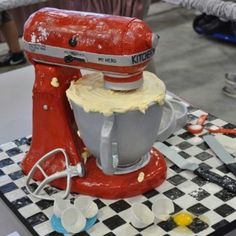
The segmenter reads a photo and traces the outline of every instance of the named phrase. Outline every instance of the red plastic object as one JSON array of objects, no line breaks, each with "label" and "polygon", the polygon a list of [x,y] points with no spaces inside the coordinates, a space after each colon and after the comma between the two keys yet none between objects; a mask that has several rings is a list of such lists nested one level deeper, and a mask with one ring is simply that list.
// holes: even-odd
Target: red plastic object
[{"label": "red plastic object", "polygon": [[[77,131],[77,126],[75,122],[74,117],[65,93],[66,90],[69,86],[71,81],[77,79],[81,76],[79,70],[55,66],[51,66],[40,64],[35,65],[36,76],[33,91],[33,122],[32,141],[30,149],[23,161],[21,166],[24,172],[27,174],[33,166],[43,155],[56,148],[64,148],[70,157],[70,162],[73,166],[80,161],[80,153],[82,153],[84,148],[83,142],[78,138]],[[64,164],[64,158],[61,153],[54,156],[59,169],[63,168]],[[46,171],[51,168],[51,164],[55,159],[51,159],[45,163],[43,167]],[[57,78],[59,83],[59,87],[54,87],[50,84],[53,78]],[[38,180],[42,180],[43,176],[41,172],[37,171],[35,177]]]},{"label": "red plastic object", "polygon": [[192,124],[187,127],[188,132],[192,133],[193,134],[198,134],[202,132],[204,127],[203,126],[203,125],[208,118],[208,115],[201,115],[198,119],[196,124]]},{"label": "red plastic object", "polygon": [[[82,141],[76,133],[77,127],[68,101],[64,92],[68,87],[71,80],[78,78],[79,74],[78,70],[40,64],[36,64],[36,78],[33,91],[33,134],[31,146],[29,151],[21,164],[22,169],[25,174],[29,172],[36,161],[49,151],[59,147],[64,148],[69,155],[72,166],[81,161],[81,154],[84,150],[84,145]],[[163,156],[157,150],[153,148],[150,152],[151,157],[150,161],[146,166],[139,170],[128,174],[110,176],[106,175],[98,168],[94,157],[89,158],[85,166],[86,172],[86,176],[82,178],[78,177],[74,177],[72,181],[72,192],[80,193],[98,197],[112,199],[129,197],[141,194],[158,186],[166,179],[166,163]],[[54,157],[44,163],[42,167],[48,176],[58,171],[61,171],[65,169],[64,158],[61,154],[56,154]],[[66,179],[62,178],[52,182],[51,185],[62,189],[66,189]],[[33,179],[42,181],[44,178],[40,171],[36,171]],[[51,79],[57,77],[60,85],[56,87],[51,86]],[[145,176],[143,182],[139,183],[137,179],[140,172],[143,172]]]},{"label": "red plastic object", "polygon": [[[91,156],[86,164],[86,169],[87,175],[83,178],[78,177],[74,177],[72,180],[71,192],[74,192],[88,195],[102,198],[111,199],[126,198],[134,196],[139,195],[159,186],[163,183],[166,178],[166,174],[167,168],[166,163],[163,156],[160,152],[153,148],[150,152],[151,157],[150,162],[146,166],[139,170],[132,172],[128,174],[120,175],[115,175],[109,176],[104,174],[101,169],[97,167],[95,158]],[[54,181],[53,186],[63,189],[65,188],[65,180],[61,181]],[[144,172],[144,179],[142,182],[138,182],[138,177],[140,172]]]},{"label": "red plastic object", "polygon": [[[126,75],[131,74],[130,80],[135,80],[134,73],[138,77],[142,76],[142,70],[148,62],[134,64],[133,66],[122,66],[100,65],[78,61],[73,61],[70,65],[62,59],[57,57],[53,54],[49,56],[42,53],[50,46],[66,50],[86,51],[92,53],[98,53],[118,55],[124,55],[142,52],[151,48],[152,38],[152,33],[145,23],[139,20],[124,17],[100,15],[51,9],[42,9],[29,18],[25,25],[24,40],[27,42],[37,41],[33,42],[31,50],[26,52],[28,57],[35,67],[35,81],[33,91],[33,127],[32,142],[29,151],[21,164],[23,172],[27,175],[33,166],[43,155],[56,148],[64,148],[69,157],[71,166],[81,161],[81,155],[85,147],[82,140],[77,135],[77,126],[71,109],[65,93],[72,80],[76,80],[81,76],[78,68],[82,67],[96,70],[122,73]],[[151,149],[151,161],[140,170],[128,174],[108,176],[103,173],[97,166],[94,158],[90,158],[85,166],[87,175],[83,178],[77,177],[73,177],[72,188],[73,192],[111,199],[134,196],[145,192],[160,185],[166,179],[166,164],[162,155],[157,150]],[[65,168],[64,158],[61,153],[56,155],[43,163],[42,167],[46,174],[50,175]],[[51,185],[65,190],[66,185],[65,178],[53,181]],[[44,177],[40,171],[36,171],[33,179],[41,181]],[[106,35],[106,39],[102,38],[99,29],[98,25],[106,27],[101,31],[111,33]],[[67,42],[74,37],[79,38],[78,44],[72,46]],[[137,179],[140,172],[144,172],[145,178],[141,183]],[[125,83],[124,78],[117,78],[118,82]],[[52,81],[56,79],[57,81],[56,85],[52,85]],[[36,53],[39,48],[41,54]],[[109,80],[113,79],[108,76]]]},{"label": "red plastic object", "polygon": [[209,128],[208,131],[210,133],[216,133],[231,134],[235,134],[236,136],[236,129],[223,128],[219,128],[215,129],[216,128],[213,129]]},{"label": "red plastic object", "polygon": [[[143,70],[153,55],[155,50],[154,48],[157,40],[146,23],[138,19],[133,18],[82,12],[70,11],[48,8],[43,8],[32,15],[25,24],[24,33],[24,42],[27,44],[26,51],[28,57],[31,62],[39,62],[62,65],[80,68],[85,68],[114,73],[113,82],[122,83],[129,83],[132,81],[141,79]],[[130,65],[124,66],[116,62],[120,57],[128,55],[132,57]],[[108,58],[98,58],[97,62],[88,62],[84,53],[89,53],[93,56],[102,55],[108,55]],[[59,48],[64,49],[63,53],[70,55],[66,58],[49,52]],[[110,81],[112,77],[106,75],[104,79]],[[118,73],[126,76],[114,76]],[[73,60],[74,56],[78,59]]]},{"label": "red plastic object", "polygon": [[197,123],[199,125],[203,125],[208,118],[208,115],[204,114],[206,115],[202,115],[198,118]]}]

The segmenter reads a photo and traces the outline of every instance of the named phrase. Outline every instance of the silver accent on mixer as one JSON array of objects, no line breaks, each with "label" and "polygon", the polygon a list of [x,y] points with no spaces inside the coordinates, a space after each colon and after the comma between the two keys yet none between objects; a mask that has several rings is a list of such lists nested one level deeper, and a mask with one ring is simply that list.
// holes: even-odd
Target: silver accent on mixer
[{"label": "silver accent on mixer", "polygon": [[136,81],[123,83],[115,83],[108,81],[104,80],[104,87],[108,89],[114,89],[115,87],[115,90],[120,90],[124,91],[136,89],[140,88],[143,84],[143,78],[140,79]]},{"label": "silver accent on mixer", "polygon": [[[83,164],[82,163],[78,163],[74,166],[70,165],[69,162],[69,158],[65,150],[61,148],[57,148],[47,153],[38,160],[34,165],[28,174],[26,178],[26,187],[29,193],[33,196],[37,198],[48,200],[54,200],[54,198],[53,197],[40,194],[41,190],[48,184],[52,181],[61,178],[66,177],[66,184],[67,184],[65,192],[62,198],[67,198],[70,192],[71,186],[71,178],[76,176],[83,177],[85,176],[85,169]],[[42,167],[41,164],[49,158],[54,155],[59,153],[62,153],[64,157],[65,163],[65,170],[59,171],[56,172],[50,175],[47,175],[47,174]],[[30,182],[34,175],[37,170],[39,170],[44,177],[44,179],[38,186],[35,190],[31,190]]]},{"label": "silver accent on mixer", "polygon": [[[67,48],[63,48],[35,43],[28,42],[23,39],[23,48],[27,51],[32,53],[44,55],[52,57],[60,58],[64,60],[68,64],[74,61],[82,62],[86,62],[104,65],[119,66],[131,66],[143,63],[151,59],[155,52],[155,48],[154,47],[147,50],[135,54],[125,55],[114,55],[104,54],[92,53],[83,51],[71,50]],[[153,39],[153,45],[157,44],[157,38]]]}]

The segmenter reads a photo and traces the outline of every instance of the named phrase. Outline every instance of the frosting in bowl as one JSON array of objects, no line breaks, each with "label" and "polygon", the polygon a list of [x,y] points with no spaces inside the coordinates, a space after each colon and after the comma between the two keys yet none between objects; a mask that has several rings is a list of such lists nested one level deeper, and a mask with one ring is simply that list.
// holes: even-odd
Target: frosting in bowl
[{"label": "frosting in bowl", "polygon": [[72,82],[69,88],[66,92],[67,97],[76,104],[80,106],[87,112],[97,112],[101,113],[106,116],[111,116],[114,112],[123,113],[128,111],[139,110],[145,114],[145,110],[152,104],[157,103],[163,106],[164,102],[166,89],[164,83],[154,74],[150,72],[144,71],[143,76],[144,81],[142,86],[138,89],[129,91],[116,91],[104,88],[103,74],[99,72],[97,73],[86,74],[76,81]]}]

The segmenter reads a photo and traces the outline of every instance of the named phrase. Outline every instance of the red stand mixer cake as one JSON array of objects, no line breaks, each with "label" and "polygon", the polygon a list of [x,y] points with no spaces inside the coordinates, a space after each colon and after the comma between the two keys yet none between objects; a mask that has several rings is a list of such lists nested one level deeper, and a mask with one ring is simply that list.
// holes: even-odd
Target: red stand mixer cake
[{"label": "red stand mixer cake", "polygon": [[[51,179],[50,184],[55,187],[65,189],[70,185],[70,191],[93,196],[111,199],[129,197],[143,193],[160,185],[166,179],[166,164],[162,155],[156,149],[151,148],[155,139],[149,140],[148,153],[145,157],[139,158],[123,169],[119,155],[112,155],[109,159],[109,153],[99,157],[100,164],[97,157],[92,156],[85,162],[83,156],[87,151],[86,139],[80,138],[77,133],[80,128],[80,117],[76,121],[69,102],[66,96],[66,91],[72,82],[77,80],[81,77],[80,68],[102,72],[104,76],[104,88],[116,91],[136,90],[143,85],[143,71],[154,54],[157,43],[157,35],[153,34],[149,28],[143,21],[133,18],[62,10],[50,8],[44,8],[34,13],[27,21],[25,25],[23,41],[26,54],[30,62],[35,66],[35,81],[33,91],[33,123],[32,142],[29,150],[21,165],[24,173],[28,174],[36,180],[46,183],[46,177],[61,171],[65,171],[65,176],[55,179]],[[102,126],[98,132],[108,132],[109,127]],[[41,159],[49,154],[50,157]],[[158,114],[161,118],[161,109]],[[101,147],[100,154],[104,152]],[[117,149],[119,154],[119,142]],[[159,120],[156,128],[158,130]],[[32,171],[36,165],[36,170]]]}]

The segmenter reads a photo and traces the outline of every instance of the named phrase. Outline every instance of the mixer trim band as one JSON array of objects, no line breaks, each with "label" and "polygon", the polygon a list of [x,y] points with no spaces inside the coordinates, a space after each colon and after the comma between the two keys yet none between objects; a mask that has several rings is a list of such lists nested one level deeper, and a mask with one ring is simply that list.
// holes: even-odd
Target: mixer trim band
[{"label": "mixer trim band", "polygon": [[151,48],[145,51],[140,52],[136,54],[124,55],[119,56],[119,55],[100,54],[82,51],[71,50],[67,48],[63,48],[46,45],[45,44],[26,42],[28,41],[23,40],[23,46],[26,51],[43,55],[56,57],[57,58],[63,59],[67,58],[68,60],[99,64],[103,65],[118,66],[131,66],[143,63],[149,60],[153,56],[155,52],[155,48]]}]

